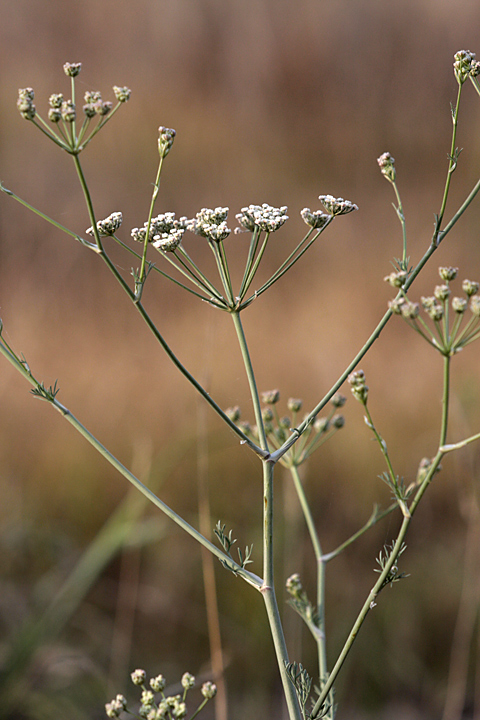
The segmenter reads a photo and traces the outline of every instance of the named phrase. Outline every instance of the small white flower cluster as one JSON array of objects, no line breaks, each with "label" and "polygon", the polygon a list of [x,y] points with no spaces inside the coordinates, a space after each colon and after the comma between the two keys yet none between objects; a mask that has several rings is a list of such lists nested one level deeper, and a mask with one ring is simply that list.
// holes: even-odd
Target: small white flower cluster
[{"label": "small white flower cluster", "polygon": [[[167,252],[172,252],[177,248],[181,241],[188,222],[186,217],[175,218],[175,212],[168,212],[151,219],[149,235],[149,240],[155,248]],[[148,222],[145,222],[142,229],[136,228],[132,228],[131,235],[134,240],[140,242],[144,243],[147,230]]]},{"label": "small white flower cluster", "polygon": [[176,131],[174,129],[161,126],[158,129],[159,134],[158,143],[158,148],[160,157],[165,158],[169,152],[173,144],[176,135]]},{"label": "small white flower cluster", "polygon": [[396,173],[394,164],[395,160],[389,152],[384,152],[377,160],[377,161],[382,173],[386,179],[393,183],[395,181]]},{"label": "small white flower cluster", "polygon": [[315,211],[311,211],[310,208],[304,208],[300,213],[302,218],[307,225],[314,229],[320,229],[324,227],[329,219],[330,219],[330,215],[328,215],[319,210]]},{"label": "small white flower cluster", "polygon": [[453,63],[455,77],[460,85],[461,85],[468,79],[469,75],[476,77],[480,72],[480,63],[475,60],[475,53],[468,50],[462,50],[454,54],[454,65]]},{"label": "small white flower cluster", "polygon": [[36,114],[36,110],[34,102],[34,90],[28,86],[27,88],[19,89],[18,94],[17,104],[17,108],[24,119],[30,120],[34,119]]},{"label": "small white flower cluster", "polygon": [[228,227],[226,220],[229,209],[228,207],[218,207],[214,209],[203,208],[197,213],[195,218],[189,221],[187,228],[192,232],[215,242],[219,242],[227,238],[231,231]]},{"label": "small white flower cluster", "polygon": [[105,705],[106,715],[110,718],[114,718],[119,716],[122,711],[126,709],[127,705],[127,702],[124,696],[120,694],[118,694],[115,699]]},{"label": "small white flower cluster", "polygon": [[350,201],[340,197],[336,198],[331,195],[320,195],[319,198],[329,214],[334,216],[347,214],[353,211],[358,210],[358,206]]},{"label": "small white flower cluster", "polygon": [[[118,230],[122,223],[123,217],[121,212],[114,212],[106,218],[97,222],[96,225],[98,232],[101,237],[110,236],[114,235],[117,230]],[[86,230],[86,233],[93,236],[94,234],[93,227],[91,227]]]},{"label": "small white flower cluster", "polygon": [[93,118],[96,114],[102,117],[106,115],[111,111],[113,106],[111,102],[107,101],[102,101],[101,93],[98,91],[85,91],[84,97],[85,105],[83,106],[83,110],[87,118]]},{"label": "small white flower cluster", "polygon": [[[195,686],[195,677],[187,672],[182,676],[181,683],[184,690],[183,696],[179,694],[166,697],[163,693],[166,683],[163,675],[159,675],[149,680],[150,690],[145,687],[146,679],[146,672],[142,669],[137,669],[131,673],[131,678],[134,685],[139,686],[142,690],[138,715],[147,720],[162,720],[174,718],[180,720],[186,717],[187,711],[185,700],[187,692]],[[115,699],[105,705],[106,714],[110,718],[117,718],[125,710],[130,713],[127,708],[127,702],[123,695],[117,695]],[[202,685],[201,692],[204,699],[202,706],[209,700],[215,697],[217,690],[216,685],[211,682],[206,682]],[[162,697],[157,703],[155,699],[155,693],[161,693]]]},{"label": "small white flower cluster", "polygon": [[277,230],[288,220],[287,207],[285,206],[278,208],[273,207],[265,203],[260,206],[251,204],[247,207],[241,208],[241,212],[235,216],[243,229],[252,232],[257,228],[270,233]]}]

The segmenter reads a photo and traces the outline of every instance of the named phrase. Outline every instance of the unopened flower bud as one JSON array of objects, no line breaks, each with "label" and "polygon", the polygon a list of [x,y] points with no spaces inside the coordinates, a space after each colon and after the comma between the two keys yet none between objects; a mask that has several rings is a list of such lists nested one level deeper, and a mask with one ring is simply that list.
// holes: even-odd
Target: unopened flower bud
[{"label": "unopened flower bud", "polygon": [[344,406],[346,402],[346,397],[340,393],[336,393],[336,394],[332,396],[331,401],[330,401],[333,406],[337,408],[340,408]]},{"label": "unopened flower bud", "polygon": [[137,669],[131,673],[131,679],[134,685],[139,685],[137,686],[143,685],[146,679],[146,674],[145,670],[141,669]]},{"label": "unopened flower bud", "polygon": [[262,419],[267,423],[272,421],[274,417],[273,410],[272,412],[271,408],[267,407],[262,410]]},{"label": "unopened flower bud", "polygon": [[225,413],[229,418],[232,422],[237,423],[240,419],[241,415],[240,408],[238,405],[233,407],[225,409]]},{"label": "unopened flower bud", "polygon": [[325,417],[320,417],[315,420],[313,426],[316,433],[319,434],[326,432],[330,427],[330,421]]},{"label": "unopened flower bud", "polygon": [[98,101],[92,105],[95,109],[95,113],[101,117],[105,116],[111,111],[113,106],[111,102],[107,101]]},{"label": "unopened flower bud", "polygon": [[279,401],[280,397],[280,391],[277,389],[268,391],[261,393],[262,402],[266,404],[275,404]]},{"label": "unopened flower bud", "polygon": [[463,314],[467,308],[468,302],[465,298],[454,297],[452,300],[452,308],[455,312],[459,314]]},{"label": "unopened flower bud", "polygon": [[151,687],[154,692],[160,692],[164,690],[166,683],[165,679],[163,675],[159,674],[159,675],[153,678],[151,678],[149,682]]},{"label": "unopened flower bud", "polygon": [[345,420],[344,416],[336,414],[332,417],[331,422],[332,426],[336,429],[341,429],[345,424]]},{"label": "unopened flower bud", "polygon": [[473,315],[477,316],[475,317],[480,317],[480,295],[476,295],[471,298],[470,303],[470,309]]},{"label": "unopened flower bud", "polygon": [[127,102],[130,98],[131,94],[131,90],[127,87],[123,87],[113,86],[114,93],[117,100],[122,103]]},{"label": "unopened flower bud", "polygon": [[143,689],[141,696],[141,703],[143,706],[150,707],[153,705],[154,701],[154,695],[152,691]]},{"label": "unopened flower bud", "polygon": [[75,106],[71,100],[67,100],[62,103],[61,110],[62,117],[65,122],[71,123],[75,121],[76,117],[76,111]]},{"label": "unopened flower bud", "polygon": [[61,120],[62,116],[61,110],[51,107],[48,111],[48,117],[51,122],[57,123]]},{"label": "unopened flower bud", "polygon": [[292,412],[298,412],[301,410],[302,406],[302,400],[300,399],[293,398],[289,398],[287,402],[287,408]]},{"label": "unopened flower bud", "polygon": [[475,281],[472,281],[465,279],[462,284],[462,288],[465,293],[470,297],[478,292],[479,288],[479,283]]},{"label": "unopened flower bud", "polygon": [[181,682],[182,686],[185,690],[192,689],[195,685],[195,677],[191,674],[187,672],[182,676]]},{"label": "unopened flower bud", "polygon": [[400,310],[402,317],[407,319],[414,320],[419,314],[419,307],[418,303],[411,302],[407,300],[401,306]]},{"label": "unopened flower bud", "polygon": [[434,295],[438,301],[446,301],[449,296],[451,292],[448,285],[439,285],[435,287],[434,291]]},{"label": "unopened flower bud", "polygon": [[436,302],[426,308],[426,312],[427,312],[431,319],[437,322],[443,318],[444,312],[443,306]]},{"label": "unopened flower bud", "polygon": [[169,152],[173,144],[177,132],[173,129],[162,126],[160,126],[158,130],[159,131],[158,148],[160,157],[165,158]]},{"label": "unopened flower bud", "polygon": [[454,73],[458,83],[461,85],[467,80],[472,69],[472,65],[475,60],[475,53],[466,50],[462,50],[454,54]]},{"label": "unopened flower bud", "polygon": [[447,282],[454,280],[456,277],[458,272],[458,268],[448,267],[439,267],[439,274],[442,279]]},{"label": "unopened flower bud", "polygon": [[294,597],[298,597],[301,593],[303,589],[299,574],[295,573],[290,576],[286,581],[286,589],[288,593]]},{"label": "unopened flower bud", "polygon": [[336,198],[331,195],[320,195],[319,198],[329,214],[333,216],[342,215],[358,210],[358,206],[350,201],[340,197]]},{"label": "unopened flower bud", "polygon": [[398,288],[402,287],[405,283],[408,277],[408,273],[405,271],[394,271],[388,275],[384,277],[384,281],[389,283],[393,287]]},{"label": "unopened flower bud", "polygon": [[49,99],[49,104],[51,108],[55,108],[57,109],[61,108],[64,98],[63,99],[63,94],[59,93],[57,94],[52,94]]},{"label": "unopened flower bud", "polygon": [[406,300],[404,297],[399,297],[401,298],[396,298],[388,302],[388,306],[394,314],[398,314],[398,315],[402,314],[402,306],[405,304]]},{"label": "unopened flower bud", "polygon": [[63,66],[64,71],[66,75],[70,77],[74,77],[78,75],[81,70],[82,65],[80,64],[82,63],[70,63],[66,62]]},{"label": "unopened flower bud", "polygon": [[314,229],[320,229],[324,227],[329,219],[331,215],[328,215],[319,210],[315,211],[311,211],[310,208],[304,208],[300,213],[302,218],[307,225]]},{"label": "unopened flower bud", "polygon": [[395,161],[389,152],[384,152],[377,160],[379,165],[382,173],[386,178],[388,180],[393,183],[395,181],[396,173],[394,165]]},{"label": "unopened flower bud", "polygon": [[35,106],[33,102],[34,96],[34,92],[32,88],[28,87],[28,88],[19,89],[18,94],[17,104],[17,108],[24,119],[30,120],[34,119],[36,114],[36,110]]},{"label": "unopened flower bud", "polygon": [[214,698],[217,693],[217,688],[215,684],[209,681],[207,681],[202,685],[201,692],[204,698],[206,699],[210,699]]},{"label": "unopened flower bud", "polygon": [[366,384],[365,379],[365,375],[362,370],[358,370],[351,373],[348,377],[348,381],[351,386],[352,393],[356,399],[358,399],[361,403],[365,405],[367,401],[369,388]]}]

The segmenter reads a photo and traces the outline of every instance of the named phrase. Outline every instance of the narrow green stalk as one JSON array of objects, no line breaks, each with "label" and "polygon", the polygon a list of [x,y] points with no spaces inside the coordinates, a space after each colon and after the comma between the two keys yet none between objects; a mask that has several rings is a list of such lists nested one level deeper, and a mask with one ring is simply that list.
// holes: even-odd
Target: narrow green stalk
[{"label": "narrow green stalk", "polygon": [[443,386],[442,409],[442,413],[440,435],[439,447],[445,445],[447,433],[448,425],[449,400],[450,384],[450,367],[451,357],[445,355],[443,358]]},{"label": "narrow green stalk", "polygon": [[268,453],[268,446],[261,409],[259,396],[252,364],[239,312],[232,310],[231,315],[235,328],[249,384],[250,390],[258,432],[261,448]]},{"label": "narrow green stalk", "polygon": [[255,225],[255,229],[252,234],[250,242],[249,251],[246,263],[243,277],[239,293],[239,297],[243,298],[246,291],[245,288],[245,284],[250,274],[250,272],[258,245],[261,232],[259,228]]},{"label": "narrow green stalk", "polygon": [[320,632],[314,634],[314,638],[317,644],[319,672],[319,678],[326,679],[328,672],[326,650],[325,615],[325,563],[320,542],[311,511],[298,471],[298,467],[292,466],[290,471],[308,530],[314,553],[317,571],[317,592],[316,611],[318,619],[318,629]]},{"label": "narrow green stalk", "polygon": [[[259,590],[263,585],[262,579],[241,567],[188,523],[161,500],[103,446],[71,412],[47,391],[43,390],[41,397],[53,406],[104,458],[150,501],[184,530],[225,564],[231,570],[242,577],[250,584]],[[0,352],[31,385],[38,390],[42,388],[39,382],[35,379],[27,365],[23,362],[5,345],[4,341],[0,338]]]},{"label": "narrow green stalk", "polygon": [[452,112],[452,117],[453,127],[451,147],[449,159],[449,164],[442,202],[440,210],[437,218],[436,227],[439,231],[442,222],[447,202],[451,179],[453,173],[456,168],[457,163],[456,148],[456,138],[458,119],[458,114],[460,102],[462,86],[460,83],[458,89],[456,105],[455,109]]},{"label": "narrow green stalk", "polygon": [[279,669],[290,720],[301,720],[302,716],[295,689],[286,672],[286,666],[289,661],[288,653],[277,603],[274,584],[273,549],[273,478],[275,465],[267,460],[263,460],[263,484],[264,496],[263,501],[263,572],[264,580],[261,591],[265,604]]},{"label": "narrow green stalk", "polygon": [[40,217],[55,227],[61,230],[90,249],[96,250],[97,249],[96,245],[91,243],[48,216],[6,188],[0,183],[0,190]]},{"label": "narrow green stalk", "polygon": [[395,180],[391,181],[391,183],[393,186],[397,202],[396,212],[401,224],[402,230],[403,249],[402,262],[402,268],[406,271],[408,270],[407,265],[407,242],[406,225],[402,202]]},{"label": "narrow green stalk", "polygon": [[73,156],[84,194],[97,245],[97,251],[123,289],[131,300],[155,337],[173,363],[209,404],[222,418],[241,440],[241,442],[249,446],[260,457],[265,457],[267,448],[259,449],[226,414],[211,397],[194,377],[182,364],[166,342],[140,301],[136,299],[136,296],[105,252],[100,240],[90,195],[78,157]]},{"label": "narrow green stalk", "polygon": [[[343,384],[347,378],[370,349],[374,342],[380,335],[392,315],[392,311],[388,309],[364,345],[327,393],[299,426],[293,432],[279,450],[272,453],[272,458],[275,462],[282,457],[297,440],[327,403]],[[409,289],[425,265],[429,260],[440,244],[458,221],[480,190],[480,180],[478,180],[471,192],[442,232],[436,227],[434,231],[430,246],[410,275],[404,287],[405,292]],[[401,296],[400,292],[397,297]]]},{"label": "narrow green stalk", "polygon": [[209,240],[208,243],[216,262],[219,275],[225,292],[226,298],[230,306],[233,307],[235,303],[234,304],[233,290],[228,266],[224,252],[222,252],[223,246],[218,241]]},{"label": "narrow green stalk", "polygon": [[342,667],[354,643],[358,633],[369,612],[376,607],[376,600],[401,552],[407,531],[419,502],[437,469],[443,456],[443,452],[439,449],[426,476],[409,508],[410,514],[404,517],[391,553],[383,569],[363,605],[355,621],[344,645],[332,670],[312,711],[312,716],[319,712],[325,702]]},{"label": "narrow green stalk", "polygon": [[89,217],[92,224],[92,228],[97,248],[100,253],[104,254],[103,247],[96,223],[95,212],[94,214],[93,204],[85,177],[83,171],[78,154],[72,154],[72,156],[82,189],[87,207]]},{"label": "narrow green stalk", "polygon": [[151,225],[155,203],[159,192],[160,179],[163,163],[164,156],[160,153],[160,158],[154,185],[154,187],[150,204],[146,230],[141,265],[138,278],[139,286],[139,291],[138,300],[140,300],[146,277],[145,273],[146,259],[148,247]]},{"label": "narrow green stalk", "polygon": [[394,502],[382,512],[378,512],[378,506],[375,506],[373,511],[370,517],[364,526],[342,543],[334,550],[324,555],[322,559],[325,564],[336,557],[368,530],[369,528],[374,526],[378,522],[392,512],[398,508],[398,503]]}]

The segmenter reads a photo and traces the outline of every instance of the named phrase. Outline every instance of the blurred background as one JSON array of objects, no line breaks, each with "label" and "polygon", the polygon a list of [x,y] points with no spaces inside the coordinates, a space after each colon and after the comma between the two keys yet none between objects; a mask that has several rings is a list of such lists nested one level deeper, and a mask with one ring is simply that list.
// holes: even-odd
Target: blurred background
[{"label": "blurred background", "polygon": [[[47,0],[0,0],[0,177],[6,186],[80,235],[90,225],[71,159],[20,117],[15,106],[18,88],[33,86],[38,111],[45,117],[51,92],[70,94],[62,63],[82,61],[78,92],[101,89],[104,99],[113,99],[112,85],[130,86],[133,97],[81,156],[99,218],[123,211],[122,239],[145,222],[157,163],[157,127],[175,127],[178,136],[165,164],[157,209],[191,217],[202,207],[230,206],[230,217],[250,203],[289,206],[290,221],[272,239],[259,275],[266,280],[303,235],[302,207],[319,208],[318,194],[330,193],[358,203],[359,211],[336,221],[291,272],[243,315],[261,391],[279,387],[283,413],[288,397],[301,397],[307,410],[315,406],[373,330],[393,293],[382,278],[391,271],[391,258],[401,256],[401,231],[392,204],[394,193],[381,175],[375,158],[388,149],[393,155],[406,216],[411,260],[415,264],[427,248],[443,191],[451,134],[450,104],[456,97],[452,55],[460,49],[479,50],[480,4],[475,0],[242,0]],[[186,669],[204,679],[213,677],[200,550],[195,542],[129,492],[126,482],[52,409],[32,397],[24,380],[4,360],[0,364],[0,717],[25,720],[67,717],[78,720],[104,717],[103,704],[118,692],[136,698],[127,673],[136,667],[166,675],[171,690]],[[199,482],[209,496],[212,520],[226,522],[241,547],[254,542],[253,572],[261,573],[261,484],[259,463],[217,419],[170,363],[98,258],[2,194],[0,210],[0,308],[5,338],[48,386],[58,379],[61,401],[126,465],[144,479],[172,507],[198,527]],[[480,708],[478,446],[446,458],[414,521],[401,567],[411,577],[384,593],[366,623],[336,685],[340,719],[480,718]],[[372,414],[388,445],[397,472],[411,483],[421,459],[436,452],[440,421],[441,358],[395,317],[364,361]],[[325,552],[333,549],[366,522],[375,503],[389,504],[389,490],[377,477],[385,467],[363,421],[360,406],[350,399],[343,410],[347,425],[310,462],[303,475]],[[281,692],[261,597],[215,563],[229,719],[282,717]],[[243,419],[254,421],[230,319],[156,278],[150,278],[143,298],[168,343],[223,407],[241,405]],[[327,567],[328,658],[333,661],[374,580],[375,556],[397,531],[399,518],[391,514]],[[297,570],[313,596],[313,557],[287,477],[279,473],[277,499],[278,591],[293,657],[315,673],[315,649],[286,602],[284,579]],[[432,293],[439,265],[459,266],[459,279],[480,280],[479,205],[478,199],[443,243],[412,291],[412,299]],[[469,83],[464,88],[457,144],[462,150],[445,217],[450,218],[478,178],[480,162],[479,100]],[[473,344],[453,362],[451,440],[479,431],[479,353]],[[247,236],[233,236],[226,242],[233,268],[241,272]],[[199,238],[188,236],[185,247],[208,268],[211,262]],[[106,244],[127,278],[132,259]],[[203,717],[215,718],[213,702]]]}]

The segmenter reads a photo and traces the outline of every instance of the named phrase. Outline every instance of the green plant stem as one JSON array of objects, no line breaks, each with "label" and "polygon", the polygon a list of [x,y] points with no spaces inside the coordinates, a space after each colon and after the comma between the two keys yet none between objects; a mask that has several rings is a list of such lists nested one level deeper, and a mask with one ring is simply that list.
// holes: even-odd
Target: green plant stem
[{"label": "green plant stem", "polygon": [[447,202],[451,178],[457,164],[457,159],[455,155],[456,151],[456,137],[458,121],[458,114],[462,89],[462,85],[459,84],[458,89],[456,105],[455,109],[452,112],[452,118],[453,126],[451,147],[449,159],[449,164],[442,202],[440,210],[437,218],[436,227],[439,231],[442,222]]},{"label": "green plant stem", "polygon": [[318,619],[318,623],[317,627],[319,632],[313,634],[315,640],[317,645],[319,672],[319,676],[322,680],[326,678],[328,673],[326,650],[325,619],[325,561],[323,556],[320,542],[311,511],[298,470],[297,466],[291,466],[290,471],[308,530],[314,553],[317,573],[317,591],[316,612]]},{"label": "green plant stem", "polygon": [[[165,514],[202,545],[209,550],[230,569],[259,590],[263,584],[262,579],[241,567],[194,528],[162,501],[101,444],[88,430],[67,408],[54,398],[44,397],[42,398],[47,400],[105,459],[148,499]],[[26,364],[22,363],[0,339],[0,351],[13,366],[27,379],[29,383],[37,389],[41,387],[39,383],[34,377]]]},{"label": "green plant stem", "polygon": [[139,279],[140,287],[138,300],[140,300],[144,283],[146,278],[145,272],[146,260],[151,225],[155,203],[158,195],[160,183],[160,179],[163,163],[164,155],[160,154],[159,163],[155,180],[154,187],[150,204],[146,230],[144,245],[143,249],[141,265],[139,273]]},{"label": "green plant stem", "polygon": [[7,195],[11,197],[19,203],[55,227],[62,231],[90,249],[96,250],[96,245],[86,240],[42,212],[18,196],[10,190],[6,188],[0,183],[0,190]]},{"label": "green plant stem", "polygon": [[263,460],[263,528],[263,573],[264,581],[261,591],[264,600],[277,660],[290,720],[301,720],[302,716],[295,689],[287,674],[286,669],[289,659],[276,597],[274,582],[273,547],[273,487],[274,463],[267,460]]},{"label": "green plant stem", "polygon": [[[318,414],[343,384],[348,377],[378,338],[392,315],[392,311],[388,309],[364,345],[323,398],[304,420],[293,432],[280,449],[272,453],[272,458],[275,462],[283,456],[312,422]],[[436,227],[429,247],[405,283],[404,290],[408,290],[445,237],[452,229],[480,190],[480,180],[478,180],[470,193],[442,232]],[[404,294],[399,292],[398,297]]]},{"label": "green plant stem", "polygon": [[318,713],[324,704],[339,672],[356,639],[358,633],[369,612],[375,607],[378,595],[382,589],[392,568],[401,552],[407,531],[412,520],[415,511],[423,495],[438,467],[443,456],[443,451],[439,449],[426,476],[418,490],[410,507],[410,515],[404,517],[392,551],[377,581],[374,585],[363,605],[355,621],[344,645],[332,670],[312,711],[313,718]]},{"label": "green plant stem", "polygon": [[231,315],[235,328],[248,380],[254,412],[261,448],[268,453],[268,445],[262,416],[259,396],[252,364],[245,335],[240,317],[240,313],[232,310]]},{"label": "green plant stem", "polygon": [[450,370],[451,356],[443,356],[443,387],[442,408],[442,412],[439,447],[445,446],[448,426],[449,396],[450,386]]},{"label": "green plant stem", "polygon": [[85,198],[97,245],[96,250],[118,282],[135,306],[156,339],[162,347],[170,359],[177,368],[204,398],[207,402],[224,421],[240,438],[242,443],[246,444],[260,457],[267,455],[267,450],[258,448],[226,414],[211,397],[201,385],[182,364],[166,342],[140,301],[133,292],[106,253],[102,245],[96,225],[94,210],[87,184],[78,157],[73,156]]}]

